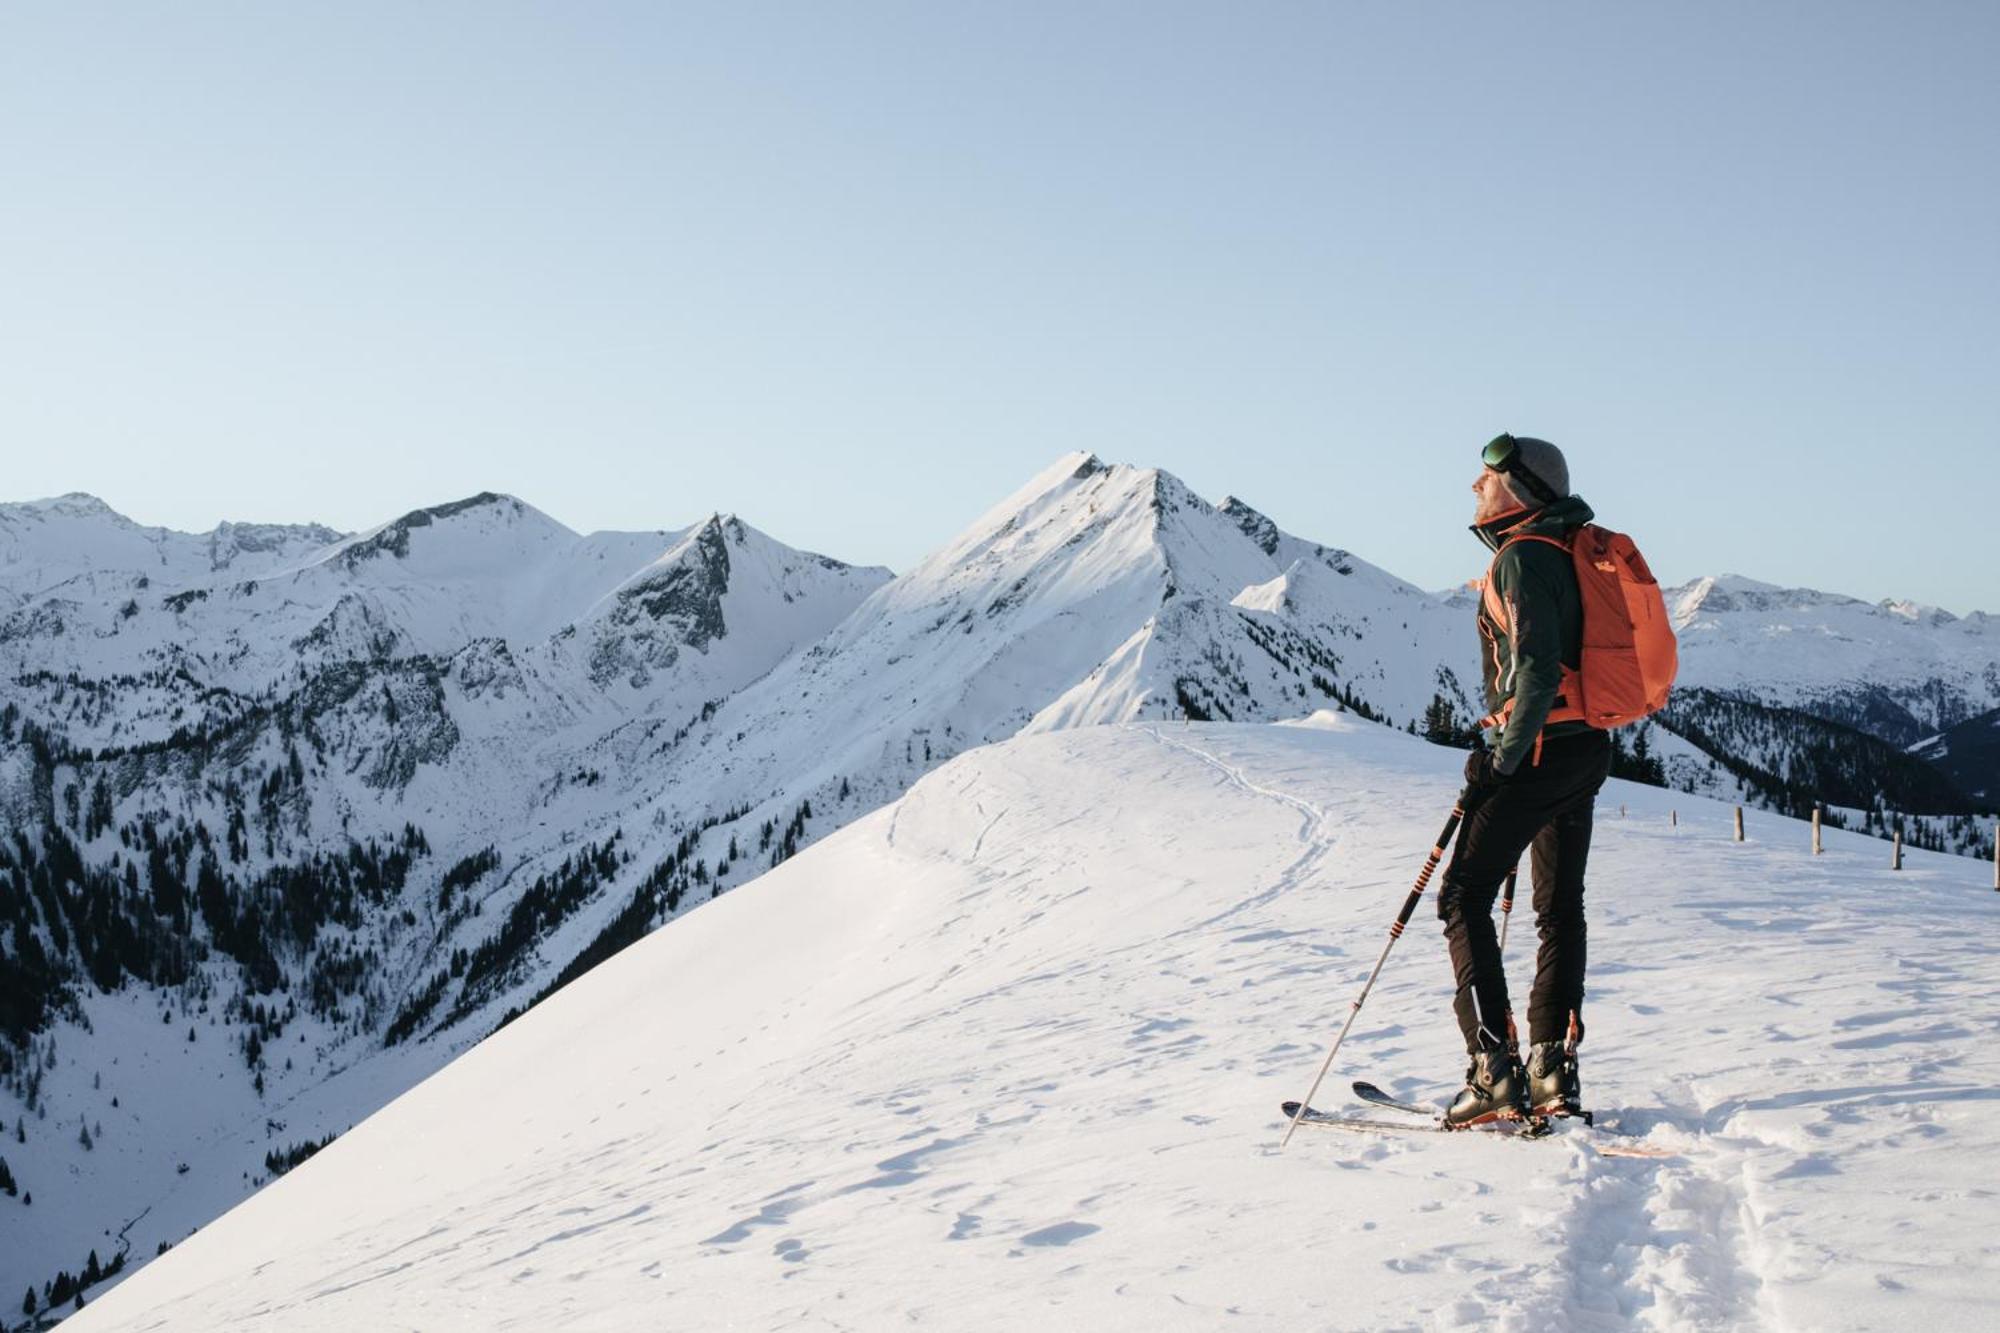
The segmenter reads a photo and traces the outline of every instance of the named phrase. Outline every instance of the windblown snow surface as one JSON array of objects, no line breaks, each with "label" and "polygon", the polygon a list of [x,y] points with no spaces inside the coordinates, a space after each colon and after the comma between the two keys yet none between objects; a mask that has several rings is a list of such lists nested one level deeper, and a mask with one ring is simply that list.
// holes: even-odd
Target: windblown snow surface
[{"label": "windblown snow surface", "polygon": [[[1729,839],[1727,807],[1615,782],[1602,796],[1590,891],[1593,937],[1584,1087],[1609,1128],[1566,1127],[1553,1141],[1302,1130],[1281,1153],[1278,1102],[1305,1092],[1454,796],[1457,756],[1385,729],[1323,715],[1303,726],[1137,724],[1036,735],[964,753],[890,805],[624,952],[470,1052],[76,1316],[74,1329],[1017,1328],[1975,1328],[2000,1320],[2000,1125],[2000,961],[1990,944],[2000,904],[1975,862],[1919,853],[1896,875],[1880,842],[1835,832],[1818,858],[1801,824],[1753,815],[1748,844]],[[1391,959],[1318,1103],[1345,1112],[1347,1081],[1367,1076],[1410,1098],[1446,1094],[1461,1071],[1444,950],[1429,898]],[[1517,988],[1531,968],[1525,920],[1508,947]],[[1668,1150],[1655,1160],[1599,1155],[1611,1140]]]}]

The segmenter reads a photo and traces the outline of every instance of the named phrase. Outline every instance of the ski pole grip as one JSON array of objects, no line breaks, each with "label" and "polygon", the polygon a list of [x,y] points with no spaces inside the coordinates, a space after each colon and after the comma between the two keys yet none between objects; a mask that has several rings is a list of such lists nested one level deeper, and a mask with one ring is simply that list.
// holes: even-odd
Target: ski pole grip
[{"label": "ski pole grip", "polygon": [[1391,930],[1392,938],[1399,936],[1407,926],[1429,882],[1458,828],[1463,816],[1463,807],[1456,807],[1447,821],[1401,909]]}]

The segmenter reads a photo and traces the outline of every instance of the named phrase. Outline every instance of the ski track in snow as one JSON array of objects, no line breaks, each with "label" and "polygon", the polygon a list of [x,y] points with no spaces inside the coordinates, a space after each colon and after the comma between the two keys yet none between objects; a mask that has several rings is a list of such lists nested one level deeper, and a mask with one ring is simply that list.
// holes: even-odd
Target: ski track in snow
[{"label": "ski track in snow", "polygon": [[[1221,726],[1103,728],[1031,738],[963,756],[878,813],[620,955],[91,1306],[75,1328],[979,1327],[1665,1329],[1979,1327],[1994,1313],[1993,1129],[1996,962],[1985,943],[1995,907],[1967,863],[1925,855],[1892,881],[1871,841],[1840,835],[1815,859],[1785,821],[1758,820],[1758,842],[1728,844],[1725,808],[1620,785],[1603,810],[1591,885],[1593,948],[1585,1089],[1606,1127],[1562,1126],[1555,1141],[1318,1133],[1279,1153],[1278,1101],[1303,1092],[1454,795],[1455,756],[1373,727],[1333,730]],[[1429,910],[1400,944],[1320,1096],[1324,1109],[1346,1111],[1345,1083],[1369,1076],[1404,1098],[1435,1099],[1462,1069],[1442,942]],[[1592,1139],[1611,1131],[1675,1155],[1644,1159],[1601,1156]]]},{"label": "ski track in snow", "polygon": [[1191,930],[1205,929],[1241,912],[1251,911],[1303,882],[1307,873],[1321,865],[1336,840],[1323,832],[1327,822],[1327,812],[1307,801],[1278,789],[1261,785],[1249,779],[1241,767],[1229,764],[1212,753],[1188,742],[1171,738],[1159,727],[1144,728],[1157,742],[1192,756],[1223,774],[1232,785],[1242,790],[1286,805],[1298,811],[1304,817],[1297,837],[1304,846],[1298,858],[1284,868],[1275,880],[1265,889],[1224,912],[1197,923]]}]

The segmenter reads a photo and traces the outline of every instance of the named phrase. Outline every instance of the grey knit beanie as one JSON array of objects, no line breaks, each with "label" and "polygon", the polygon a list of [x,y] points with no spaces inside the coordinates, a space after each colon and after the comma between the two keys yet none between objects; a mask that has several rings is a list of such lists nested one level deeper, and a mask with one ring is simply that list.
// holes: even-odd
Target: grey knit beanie
[{"label": "grey knit beanie", "polygon": [[[1567,464],[1561,450],[1551,442],[1532,437],[1514,436],[1518,449],[1516,468],[1530,472],[1549,487],[1558,498],[1571,494]],[[1513,475],[1505,474],[1509,488],[1521,503],[1539,507],[1545,501]]]}]

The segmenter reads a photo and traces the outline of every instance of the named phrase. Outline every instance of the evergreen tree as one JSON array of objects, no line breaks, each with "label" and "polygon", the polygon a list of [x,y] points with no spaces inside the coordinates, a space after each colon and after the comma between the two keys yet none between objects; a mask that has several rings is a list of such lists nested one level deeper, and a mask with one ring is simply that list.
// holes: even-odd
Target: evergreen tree
[{"label": "evergreen tree", "polygon": [[91,790],[88,820],[86,824],[86,839],[93,839],[111,827],[114,822],[113,804],[107,780],[101,774]]},{"label": "evergreen tree", "polygon": [[1663,763],[1651,753],[1650,722],[1640,725],[1633,734],[1633,741],[1630,747],[1626,746],[1624,729],[1609,732],[1611,747],[1610,772],[1613,776],[1650,785],[1664,787],[1668,785]]},{"label": "evergreen tree", "polygon": [[1408,729],[1435,744],[1459,748],[1471,748],[1477,737],[1477,729],[1461,723],[1454,706],[1442,693],[1434,693],[1432,701],[1426,706],[1420,724],[1413,722]]},{"label": "evergreen tree", "polygon": [[22,1306],[22,1311],[25,1316],[33,1317],[37,1309],[36,1295],[31,1285],[27,1290]]}]

